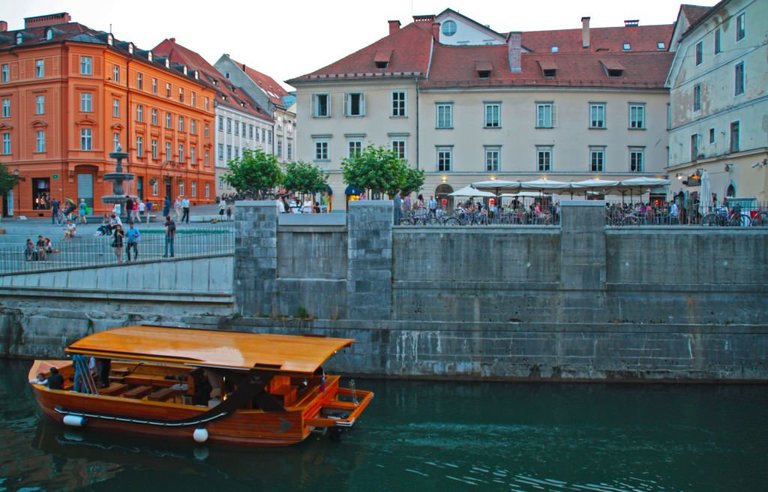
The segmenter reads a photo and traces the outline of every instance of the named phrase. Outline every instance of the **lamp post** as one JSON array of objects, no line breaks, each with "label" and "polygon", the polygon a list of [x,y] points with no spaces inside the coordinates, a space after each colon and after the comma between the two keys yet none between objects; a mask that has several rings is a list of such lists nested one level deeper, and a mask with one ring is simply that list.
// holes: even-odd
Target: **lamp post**
[{"label": "lamp post", "polygon": [[19,204],[19,215],[21,215],[20,208],[21,210],[21,186],[20,182],[25,181],[26,181],[26,177],[22,176],[20,176],[20,171],[17,167],[13,172],[16,182],[18,186]]}]

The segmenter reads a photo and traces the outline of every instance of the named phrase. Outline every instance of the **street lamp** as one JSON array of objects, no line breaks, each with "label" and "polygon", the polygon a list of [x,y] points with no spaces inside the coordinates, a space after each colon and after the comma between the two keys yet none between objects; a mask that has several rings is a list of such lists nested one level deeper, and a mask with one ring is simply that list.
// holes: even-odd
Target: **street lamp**
[{"label": "street lamp", "polygon": [[19,205],[19,215],[22,215],[20,214],[21,202],[21,187],[20,182],[25,181],[27,177],[21,176],[20,175],[20,171],[18,168],[14,169],[13,174],[18,185]]}]

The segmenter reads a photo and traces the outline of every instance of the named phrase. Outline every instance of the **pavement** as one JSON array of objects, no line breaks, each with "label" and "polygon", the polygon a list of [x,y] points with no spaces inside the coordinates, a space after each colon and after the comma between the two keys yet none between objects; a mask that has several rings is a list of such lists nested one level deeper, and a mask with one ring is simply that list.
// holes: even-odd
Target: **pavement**
[{"label": "pavement", "polygon": [[[51,238],[54,243],[58,243],[63,236],[64,225],[52,224],[49,209],[44,217],[28,217],[24,219],[17,217],[5,217],[0,220],[0,239],[0,245],[14,244],[23,246],[28,237],[36,242],[38,234]],[[200,227],[219,219],[218,204],[190,206],[190,221],[189,225],[177,222],[177,226],[180,230],[185,227]],[[94,235],[102,221],[100,216],[88,216],[88,224],[77,224],[77,235]],[[164,222],[158,213],[148,225],[145,221],[138,226],[140,230],[162,229]],[[174,214],[172,210],[172,216],[175,220]]]}]

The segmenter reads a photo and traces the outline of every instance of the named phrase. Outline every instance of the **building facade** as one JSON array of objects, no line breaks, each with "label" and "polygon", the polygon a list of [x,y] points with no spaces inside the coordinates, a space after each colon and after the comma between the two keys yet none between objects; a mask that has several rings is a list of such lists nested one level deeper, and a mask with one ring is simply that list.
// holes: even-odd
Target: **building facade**
[{"label": "building facade", "polygon": [[210,203],[214,198],[213,138],[212,134],[214,93],[199,81],[196,72],[117,39],[110,33],[96,31],[72,21],[67,13],[25,18],[25,29],[8,31],[6,22],[0,23],[0,140],[0,161],[20,177],[11,202],[6,204],[6,212],[14,211],[15,215],[45,215],[53,199],[78,201],[82,199],[98,214],[112,207],[102,203],[100,197],[112,194],[112,183],[103,179],[105,173],[114,171],[115,162],[108,155],[118,148],[130,153],[125,171],[135,174],[135,180],[126,182],[125,193],[158,203],[166,196],[189,195],[193,203]]},{"label": "building facade", "polygon": [[266,131],[266,140],[262,138],[261,145],[265,151],[276,156],[279,162],[284,163],[296,161],[296,114],[293,104],[295,98],[271,77],[231,58],[228,54],[223,54],[214,66],[227,79],[244,90],[260,107],[265,108],[273,119],[274,127]]},{"label": "building facade", "polygon": [[287,81],[297,88],[297,113],[303,124],[298,140],[298,159],[316,163],[330,175],[335,207],[343,206],[345,186],[341,177],[340,162],[369,144],[390,147],[413,166],[426,172],[423,194],[449,198],[449,193],[473,182],[492,179],[529,180],[541,178],[567,181],[601,177],[617,179],[642,176],[663,177],[667,161],[667,89],[663,86],[673,56],[668,49],[674,26],[643,26],[628,20],[622,28],[589,28],[590,18],[584,18],[580,29],[555,31],[498,33],[450,9],[436,16],[419,16],[403,28],[398,21],[389,21],[389,35],[347,57],[317,71]]},{"label": "building facade", "polygon": [[710,205],[714,199],[720,204],[724,197],[750,198],[764,205],[768,200],[768,130],[766,126],[768,111],[768,27],[768,3],[763,1],[725,0],[711,8],[681,7],[671,49],[676,54],[667,81],[670,92],[669,166],[667,170],[672,179],[671,192],[701,193],[704,170],[708,180],[709,196],[702,196],[701,200]]},{"label": "building facade", "polygon": [[223,76],[199,54],[177,43],[174,37],[165,40],[154,48],[153,52],[169,58],[171,62],[188,66],[197,71],[201,80],[215,95],[214,107],[215,113],[215,127],[211,128],[215,141],[211,157],[215,164],[216,186],[216,197],[235,193],[235,190],[221,179],[222,175],[228,171],[228,161],[241,158],[246,149],[261,149],[271,154],[271,147],[267,142],[271,143],[274,121],[264,108],[258,104],[241,88],[232,81]]}]

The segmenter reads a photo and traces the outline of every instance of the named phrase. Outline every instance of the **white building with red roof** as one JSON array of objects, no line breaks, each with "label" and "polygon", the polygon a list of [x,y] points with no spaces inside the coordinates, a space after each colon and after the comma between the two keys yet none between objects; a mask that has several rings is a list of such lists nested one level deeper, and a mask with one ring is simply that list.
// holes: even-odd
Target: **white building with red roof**
[{"label": "white building with red roof", "polygon": [[[671,48],[675,56],[667,81],[670,92],[670,122],[669,139],[670,155],[668,172],[672,179],[671,192],[701,193],[702,187],[710,189],[702,198],[704,202],[711,202],[714,194],[720,204],[724,197],[746,198],[741,205],[754,206],[768,203],[768,76],[768,1],[725,0],[710,8],[683,5],[680,10]],[[701,185],[705,170],[707,184]]]},{"label": "white building with red roof", "polygon": [[439,15],[419,16],[403,28],[399,21],[389,21],[389,35],[317,71],[287,81],[297,89],[297,114],[301,121],[297,158],[316,163],[329,174],[336,208],[343,205],[345,187],[340,173],[340,161],[367,144],[391,146],[414,167],[425,170],[426,180],[422,193],[442,197],[472,182],[491,179],[530,180],[540,178],[569,181],[601,177],[619,179],[642,176],[663,177],[667,163],[667,105],[670,97],[664,83],[674,55],[668,51],[674,25],[642,26],[636,21],[627,21],[622,27],[590,28],[590,18],[583,18],[581,28],[555,31],[499,33],[448,8]]}]

